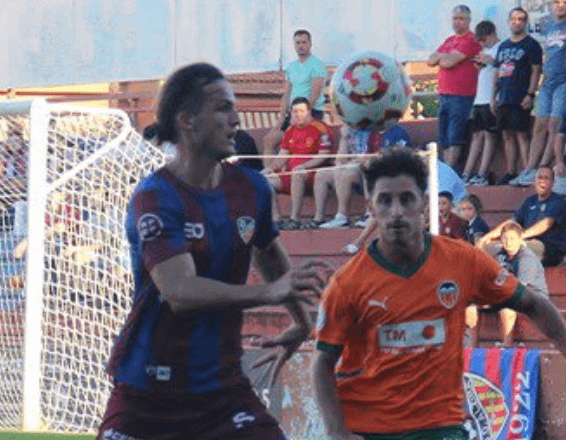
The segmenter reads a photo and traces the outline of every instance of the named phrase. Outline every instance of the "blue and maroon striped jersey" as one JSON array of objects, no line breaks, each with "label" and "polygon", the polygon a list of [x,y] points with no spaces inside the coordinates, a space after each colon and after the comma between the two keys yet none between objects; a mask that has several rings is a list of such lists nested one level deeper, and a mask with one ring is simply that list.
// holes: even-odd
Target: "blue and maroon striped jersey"
[{"label": "blue and maroon striped jersey", "polygon": [[135,283],[134,306],[116,342],[109,364],[109,371],[116,383],[126,383],[137,389],[168,392],[201,393],[222,389],[245,380],[241,369],[240,358],[242,354],[241,342],[242,310],[236,307],[173,313],[167,303],[162,302],[158,291],[150,277],[150,272],[155,265],[177,255],[189,252],[193,257],[198,275],[232,284],[243,284],[247,281],[252,245],[263,249],[278,235],[271,218],[271,191],[268,183],[261,174],[247,168],[224,164],[225,178],[216,189],[203,190],[188,186],[175,177],[164,167],[140,182],[130,202],[126,223]]}]

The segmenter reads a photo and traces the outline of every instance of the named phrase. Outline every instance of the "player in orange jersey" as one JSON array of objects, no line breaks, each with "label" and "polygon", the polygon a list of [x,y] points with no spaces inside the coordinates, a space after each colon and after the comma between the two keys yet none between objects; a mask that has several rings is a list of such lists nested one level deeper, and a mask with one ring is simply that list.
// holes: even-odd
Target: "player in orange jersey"
[{"label": "player in orange jersey", "polygon": [[465,327],[465,310],[469,303],[493,304],[526,313],[566,356],[566,323],[549,299],[523,286],[493,259],[467,242],[428,234],[424,230],[423,209],[427,178],[426,168],[419,157],[405,150],[396,150],[372,161],[364,172],[370,195],[372,213],[377,222],[377,237],[366,250],[358,253],[332,279],[321,301],[316,331],[317,351],[314,361],[314,385],[322,416],[330,438],[334,440],[372,439],[427,440],[457,440],[469,438],[464,426],[462,374],[463,370],[463,339]]}]

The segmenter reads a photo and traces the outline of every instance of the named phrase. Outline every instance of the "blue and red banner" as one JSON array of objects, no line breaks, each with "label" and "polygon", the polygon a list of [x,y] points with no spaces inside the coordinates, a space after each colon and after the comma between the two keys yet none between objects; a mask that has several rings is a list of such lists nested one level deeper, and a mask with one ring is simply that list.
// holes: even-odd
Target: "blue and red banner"
[{"label": "blue and red banner", "polygon": [[470,440],[531,440],[535,427],[539,373],[539,358],[541,353],[537,350],[492,348],[494,349],[465,349],[464,387],[467,416],[465,425],[470,434]]}]

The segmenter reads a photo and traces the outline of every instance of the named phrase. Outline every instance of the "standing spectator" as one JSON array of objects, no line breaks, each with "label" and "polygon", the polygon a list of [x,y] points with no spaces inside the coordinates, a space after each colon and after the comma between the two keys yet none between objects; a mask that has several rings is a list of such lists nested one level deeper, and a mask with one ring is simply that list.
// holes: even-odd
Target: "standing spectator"
[{"label": "standing spectator", "polygon": [[[524,229],[523,238],[527,244],[542,260],[543,266],[548,267],[556,266],[561,263],[566,253],[566,218],[564,197],[552,192],[554,181],[554,173],[551,167],[540,167],[537,171],[534,185],[536,194],[528,197],[515,213],[514,218]],[[480,239],[479,246],[485,246],[491,241],[500,238],[502,227],[506,223],[502,223]]]},{"label": "standing spectator", "polygon": [[463,220],[453,212],[453,195],[448,191],[441,191],[438,196],[439,208],[439,235],[440,235],[456,239],[466,239],[466,233],[465,235],[466,226]]},{"label": "standing spectator", "polygon": [[[518,280],[528,288],[540,295],[549,296],[544,269],[539,259],[532,250],[527,247],[523,240],[523,229],[519,224],[513,221],[506,221],[501,230],[501,245],[492,250],[493,255],[508,272],[516,276]],[[516,321],[517,311],[503,307],[499,312],[501,323],[501,332],[503,347],[511,347],[513,343],[512,331]],[[466,322],[472,334],[472,346],[476,346],[477,338],[477,331],[478,311],[477,306],[473,305],[466,308]]]},{"label": "standing spectator", "polygon": [[[281,143],[284,133],[290,125],[291,115],[291,104],[296,97],[304,97],[309,100],[313,118],[323,120],[325,100],[322,93],[327,74],[326,68],[323,62],[311,53],[312,41],[310,32],[304,29],[299,29],[293,34],[294,46],[298,58],[288,66],[285,73],[286,79],[285,90],[281,99],[280,118],[277,124],[266,136],[263,141],[263,154],[272,155],[276,153],[277,146]],[[267,166],[271,160],[266,160]]]},{"label": "standing spectator", "polygon": [[[302,225],[299,219],[306,187],[313,187],[315,169],[329,160],[323,157],[311,157],[314,155],[330,153],[331,145],[330,128],[323,122],[312,118],[309,99],[303,97],[296,97],[291,104],[292,112],[291,126],[286,130],[281,146],[280,155],[289,157],[277,159],[262,172],[267,175],[273,189],[273,219],[278,225],[280,229],[300,229]],[[276,192],[291,194],[291,213],[289,221],[281,222],[281,215]],[[279,174],[272,174],[275,172],[282,172]]]},{"label": "standing spectator", "polygon": [[[566,0],[555,0],[552,5],[552,12],[553,20],[549,21],[543,33],[545,37],[544,43],[545,59],[542,69],[543,73],[543,80],[537,100],[533,139],[530,146],[529,159],[527,166],[511,184],[521,186],[530,186],[534,182],[537,166],[550,164],[554,149],[557,145],[555,139],[566,112]],[[561,176],[566,176],[566,168],[561,152],[556,153],[557,172]]]},{"label": "standing spectator", "polygon": [[467,221],[466,236],[467,241],[474,245],[483,235],[489,232],[490,228],[481,216],[482,203],[479,197],[474,194],[471,194],[463,198],[459,205],[459,209],[462,214],[463,218]]},{"label": "standing spectator", "polygon": [[[363,193],[362,172],[360,167],[364,159],[361,155],[356,157],[340,157],[335,160],[336,167],[318,170],[315,176],[314,186],[315,216],[307,225],[312,228],[317,227],[329,229],[351,226],[348,214],[348,206],[353,192]],[[395,145],[406,146],[411,146],[412,142],[408,134],[402,127],[395,125],[387,130],[381,132],[378,127],[373,126],[369,128],[356,130],[344,124],[341,130],[341,137],[338,149],[338,155],[374,153],[389,148]],[[333,219],[326,222],[323,221],[328,192],[334,186],[337,198],[337,212]],[[366,213],[355,225],[359,227],[364,227],[370,213]]]},{"label": "standing spectator", "polygon": [[470,31],[471,11],[466,5],[459,5],[452,10],[452,23],[455,34],[447,38],[441,46],[428,58],[428,66],[438,66],[438,87],[440,106],[438,115],[439,119],[439,134],[438,139],[440,147],[447,153],[444,159],[453,169],[457,164],[461,149],[467,144],[467,123],[476,93],[477,79],[477,70],[473,63],[473,58],[480,52],[481,47],[474,39],[474,34]]},{"label": "standing spectator", "polygon": [[542,48],[536,40],[527,34],[528,14],[524,9],[518,7],[511,10],[509,20],[510,37],[502,42],[497,53],[495,66],[496,70],[494,78],[495,85],[492,100],[492,107],[497,116],[497,124],[502,133],[506,160],[507,172],[497,181],[497,185],[504,185],[517,177],[517,142],[519,146],[520,157],[524,167],[528,167],[529,155],[529,136],[531,125],[531,112],[541,72],[542,58]]},{"label": "standing spectator", "polygon": [[[475,39],[484,49],[473,60],[479,70],[477,90],[472,111],[472,140],[469,153],[464,170],[463,176],[467,184],[474,186],[485,186],[489,184],[488,171],[493,154],[494,144],[497,130],[495,117],[490,107],[494,87],[493,80],[495,59],[500,42],[494,24],[487,20],[479,22],[475,29]],[[473,169],[481,156],[481,162],[477,173],[473,175]]]}]

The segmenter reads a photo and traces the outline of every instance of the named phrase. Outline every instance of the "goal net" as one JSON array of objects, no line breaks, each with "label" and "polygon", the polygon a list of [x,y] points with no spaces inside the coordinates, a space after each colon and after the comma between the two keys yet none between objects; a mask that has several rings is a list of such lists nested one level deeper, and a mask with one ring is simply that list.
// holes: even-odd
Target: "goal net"
[{"label": "goal net", "polygon": [[163,164],[165,159],[161,151],[145,141],[131,126],[126,114],[119,110],[47,104],[43,99],[25,103],[13,102],[0,104],[0,429],[43,430],[61,432],[93,432],[100,421],[110,389],[105,366],[114,338],[129,310],[132,281],[129,268],[129,252],[124,229],[124,218],[130,194],[141,178]]}]

